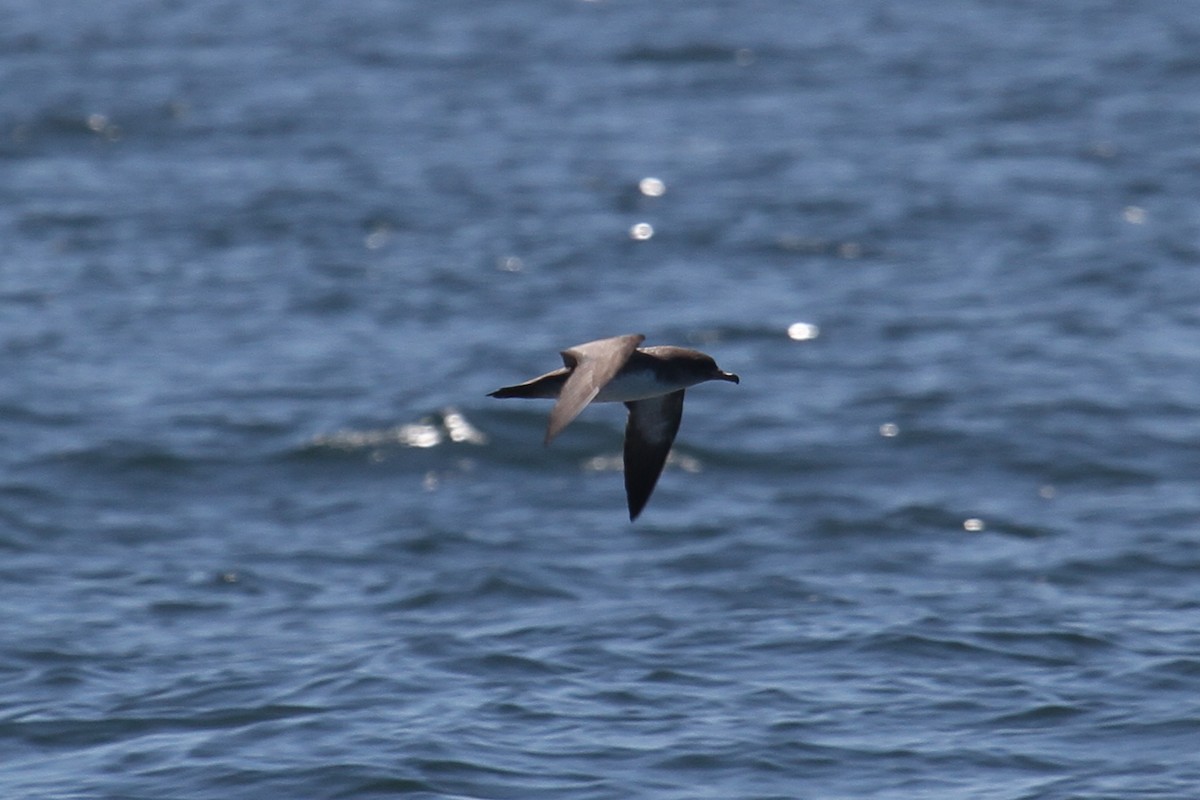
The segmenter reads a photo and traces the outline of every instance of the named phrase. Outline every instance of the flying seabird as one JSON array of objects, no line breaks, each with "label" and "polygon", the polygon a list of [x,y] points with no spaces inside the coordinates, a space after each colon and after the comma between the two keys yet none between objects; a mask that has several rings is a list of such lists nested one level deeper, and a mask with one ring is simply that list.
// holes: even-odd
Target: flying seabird
[{"label": "flying seabird", "polygon": [[712,356],[695,350],[672,346],[639,347],[646,337],[637,333],[588,342],[560,352],[565,366],[517,385],[500,388],[487,396],[499,398],[538,398],[557,399],[550,413],[545,442],[547,446],[590,402],[623,402],[629,410],[624,447],[624,479],[631,522],[638,517],[654,489],[680,425],[685,389],[711,379],[739,383],[738,375],[720,370]]}]

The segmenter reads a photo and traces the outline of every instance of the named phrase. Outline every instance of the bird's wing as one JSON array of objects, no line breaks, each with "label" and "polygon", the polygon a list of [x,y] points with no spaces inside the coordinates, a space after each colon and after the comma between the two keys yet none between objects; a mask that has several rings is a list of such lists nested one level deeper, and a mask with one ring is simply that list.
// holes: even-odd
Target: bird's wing
[{"label": "bird's wing", "polygon": [[639,334],[633,334],[594,341],[576,346],[562,352],[564,364],[572,370],[561,390],[550,414],[545,443],[549,444],[595,397],[603,386],[607,384],[625,364],[645,337]]},{"label": "bird's wing", "polygon": [[624,447],[624,479],[631,522],[639,515],[653,492],[679,428],[683,411],[684,389],[664,395],[625,403],[629,411]]}]

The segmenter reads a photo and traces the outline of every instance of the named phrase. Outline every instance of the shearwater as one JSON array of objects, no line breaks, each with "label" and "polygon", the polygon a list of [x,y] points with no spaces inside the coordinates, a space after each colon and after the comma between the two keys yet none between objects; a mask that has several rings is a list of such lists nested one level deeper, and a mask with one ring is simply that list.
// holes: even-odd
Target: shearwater
[{"label": "shearwater", "polygon": [[630,520],[636,519],[648,502],[664,466],[681,421],[685,389],[712,379],[740,383],[738,375],[721,370],[711,356],[696,350],[672,346],[639,347],[646,337],[637,333],[587,342],[560,352],[565,366],[514,386],[503,387],[487,395],[498,398],[557,399],[550,413],[545,442],[547,446],[590,402],[623,402],[629,410],[624,446],[624,477]]}]

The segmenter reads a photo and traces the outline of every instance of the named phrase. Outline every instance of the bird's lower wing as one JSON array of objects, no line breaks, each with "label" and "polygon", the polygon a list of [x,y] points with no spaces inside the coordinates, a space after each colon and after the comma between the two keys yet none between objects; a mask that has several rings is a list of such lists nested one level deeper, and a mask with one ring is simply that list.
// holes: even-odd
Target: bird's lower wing
[{"label": "bird's lower wing", "polygon": [[653,492],[679,428],[683,411],[684,389],[666,395],[625,403],[629,411],[624,447],[624,476],[629,512],[631,521],[638,517]]},{"label": "bird's lower wing", "polygon": [[571,372],[560,392],[556,403],[551,411],[545,441],[547,445],[592,401],[599,392],[617,373],[644,339],[643,335],[625,335],[579,345],[562,352],[564,363]]}]

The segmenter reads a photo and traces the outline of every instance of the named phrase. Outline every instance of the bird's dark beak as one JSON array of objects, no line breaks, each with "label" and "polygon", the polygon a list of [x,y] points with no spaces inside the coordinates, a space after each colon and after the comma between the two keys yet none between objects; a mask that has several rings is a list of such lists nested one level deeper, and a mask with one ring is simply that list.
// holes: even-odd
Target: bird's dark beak
[{"label": "bird's dark beak", "polygon": [[718,379],[728,381],[739,385],[740,381],[739,376],[733,373],[718,370],[718,371],[715,377]]}]

